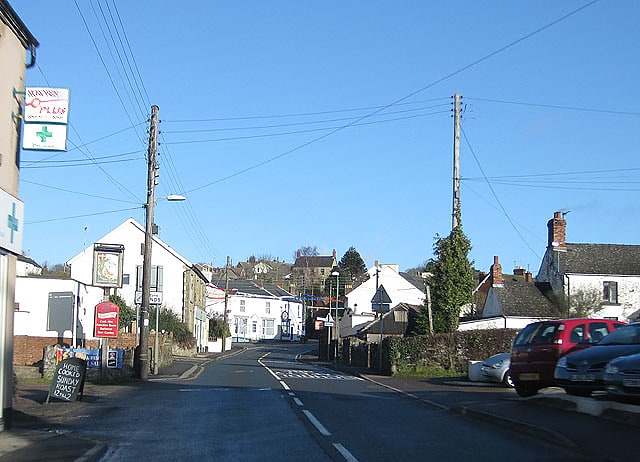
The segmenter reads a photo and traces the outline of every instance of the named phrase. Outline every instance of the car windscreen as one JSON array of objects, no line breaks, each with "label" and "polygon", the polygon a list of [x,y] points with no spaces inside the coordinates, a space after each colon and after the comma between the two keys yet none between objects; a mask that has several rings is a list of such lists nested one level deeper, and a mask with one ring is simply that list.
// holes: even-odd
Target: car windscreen
[{"label": "car windscreen", "polygon": [[596,345],[617,345],[640,344],[640,325],[628,325],[620,327],[603,338]]}]

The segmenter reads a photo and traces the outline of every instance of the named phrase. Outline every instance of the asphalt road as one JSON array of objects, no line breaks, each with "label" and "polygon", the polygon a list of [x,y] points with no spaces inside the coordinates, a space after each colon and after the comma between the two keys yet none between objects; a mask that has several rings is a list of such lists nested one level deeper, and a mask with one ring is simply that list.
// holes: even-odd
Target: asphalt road
[{"label": "asphalt road", "polygon": [[[625,426],[567,412],[527,405],[511,391],[497,387],[483,392],[445,384],[416,391],[424,401],[417,401],[371,381],[325,368],[318,364],[296,361],[297,355],[309,349],[309,345],[293,344],[253,344],[231,356],[212,361],[202,360],[194,377],[189,380],[172,380],[123,386],[100,406],[65,423],[62,430],[105,442],[108,449],[101,461],[182,460],[251,461],[276,460],[334,461],[491,460],[506,458],[522,461],[568,461],[605,460],[609,445],[628,440],[629,455],[634,456],[632,430]],[[574,426],[585,442],[600,447],[600,451],[590,451],[583,445],[556,445],[508,426],[500,426],[448,410],[453,404],[477,405],[479,399],[486,407],[508,406],[524,419],[530,414],[539,421],[548,417],[550,426]],[[624,455],[624,444],[616,449]]]}]

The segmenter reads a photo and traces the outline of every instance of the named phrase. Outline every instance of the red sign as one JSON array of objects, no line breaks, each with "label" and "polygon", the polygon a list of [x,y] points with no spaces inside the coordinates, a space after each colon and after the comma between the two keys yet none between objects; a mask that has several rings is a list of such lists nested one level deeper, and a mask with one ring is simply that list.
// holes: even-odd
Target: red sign
[{"label": "red sign", "polygon": [[119,307],[115,304],[111,302],[103,302],[95,306],[95,337],[116,338],[118,337],[119,323]]}]

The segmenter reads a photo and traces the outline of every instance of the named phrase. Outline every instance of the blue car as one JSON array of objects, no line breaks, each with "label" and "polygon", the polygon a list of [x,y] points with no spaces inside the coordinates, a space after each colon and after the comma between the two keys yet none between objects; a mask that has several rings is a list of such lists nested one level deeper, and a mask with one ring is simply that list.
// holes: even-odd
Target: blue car
[{"label": "blue car", "polygon": [[590,348],[564,356],[557,362],[554,373],[555,385],[562,387],[567,394],[581,396],[590,396],[593,391],[605,389],[604,375],[607,364],[616,357],[640,354],[640,323],[633,323],[619,328],[605,336],[600,341]]},{"label": "blue car", "polygon": [[607,392],[611,395],[618,397],[629,398],[635,400],[640,400],[640,354],[633,354],[635,355],[624,356],[613,359],[606,365],[604,376],[604,384]]}]

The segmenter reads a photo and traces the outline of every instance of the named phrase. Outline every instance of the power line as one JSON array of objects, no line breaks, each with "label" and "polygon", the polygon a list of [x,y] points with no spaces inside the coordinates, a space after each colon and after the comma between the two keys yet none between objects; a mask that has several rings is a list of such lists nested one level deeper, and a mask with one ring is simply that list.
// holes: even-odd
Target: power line
[{"label": "power line", "polygon": [[91,197],[106,200],[118,202],[129,203],[136,203],[138,202],[129,201],[125,200],[117,199],[110,197],[101,196],[93,194],[75,191],[43,184],[37,182],[26,180],[20,180],[25,183],[34,185],[49,189],[51,189],[71,194],[79,195],[87,197]]},{"label": "power line", "polygon": [[457,69],[406,95],[386,105],[381,106],[369,113],[358,118],[353,121],[339,127],[333,128],[327,133],[318,136],[278,155],[240,171],[215,181],[192,189],[186,192],[191,192],[199,190],[254,169],[271,162],[294,153],[310,145],[318,142],[354,125],[358,124],[362,121],[382,112],[388,108],[397,105],[406,101],[418,94],[471,68],[505,51],[526,40],[563,21],[598,2],[600,0],[594,0],[582,6],[575,9],[555,20],[541,27],[470,63]]},{"label": "power line", "polygon": [[[175,130],[163,131],[168,134],[181,133],[198,133],[207,132],[228,131],[251,130],[277,128],[309,125],[334,122],[340,122],[354,119],[357,117],[351,117],[349,118],[345,118],[329,119],[309,121],[299,122],[294,122],[283,124],[278,124],[258,126],[232,127],[223,127],[199,129],[181,130]],[[378,116],[384,116],[417,111],[427,109],[432,109],[437,107],[448,106],[448,103],[438,105],[411,109],[380,114]],[[385,122],[398,120],[402,120],[402,118],[384,120],[379,122]]]},{"label": "power line", "polygon": [[81,218],[93,216],[103,215],[115,213],[120,213],[125,211],[138,210],[141,208],[139,206],[134,208],[129,208],[100,212],[64,217],[59,217],[51,219],[44,220],[30,221],[24,223],[30,225],[50,222],[57,221],[67,220]]},{"label": "power line", "polygon": [[[217,118],[197,119],[189,119],[163,120],[163,122],[170,123],[191,123],[214,122],[229,121],[252,120],[266,119],[303,117],[334,114],[349,112],[360,112],[383,108],[387,106],[367,106],[369,107],[351,108],[346,108],[333,110],[283,114],[261,115]],[[404,105],[421,104],[428,102],[442,101],[451,99],[448,97],[441,97],[424,100],[398,103],[398,106]],[[440,105],[439,106],[450,104],[448,102]]]},{"label": "power line", "polygon": [[[318,132],[330,130],[331,132],[325,135],[322,135],[310,143],[305,143],[305,146],[347,128],[365,126],[391,122],[435,115],[449,113],[449,110],[444,110],[423,114],[413,115],[378,121],[373,121],[357,123],[350,123],[345,125],[292,131],[275,133],[249,135],[232,137],[208,139],[201,139],[178,141],[173,141],[166,143],[171,145],[184,144],[211,143],[213,142],[232,141],[251,139],[294,135],[298,134]],[[274,160],[284,156],[282,154],[270,159]],[[357,118],[356,122],[360,121],[369,116]],[[294,148],[295,151],[300,148]],[[264,163],[259,164],[264,166]]]},{"label": "power line", "polygon": [[[490,190],[495,200],[503,214],[507,219],[511,226],[514,230],[521,240],[534,255],[538,258],[541,258],[529,243],[520,232],[516,226],[513,220],[503,205],[500,199],[493,188],[490,182],[487,181],[486,183]],[[486,179],[486,175],[473,148],[470,143],[466,133],[463,127],[461,125],[461,131],[467,145],[475,160],[477,165],[481,172]]]},{"label": "power line", "polygon": [[604,114],[621,115],[640,116],[640,112],[628,111],[620,111],[603,109],[582,107],[546,104],[514,101],[469,97],[465,96],[465,99],[503,104],[516,105],[532,107],[538,107],[548,109],[567,110],[585,112],[601,113]]}]

